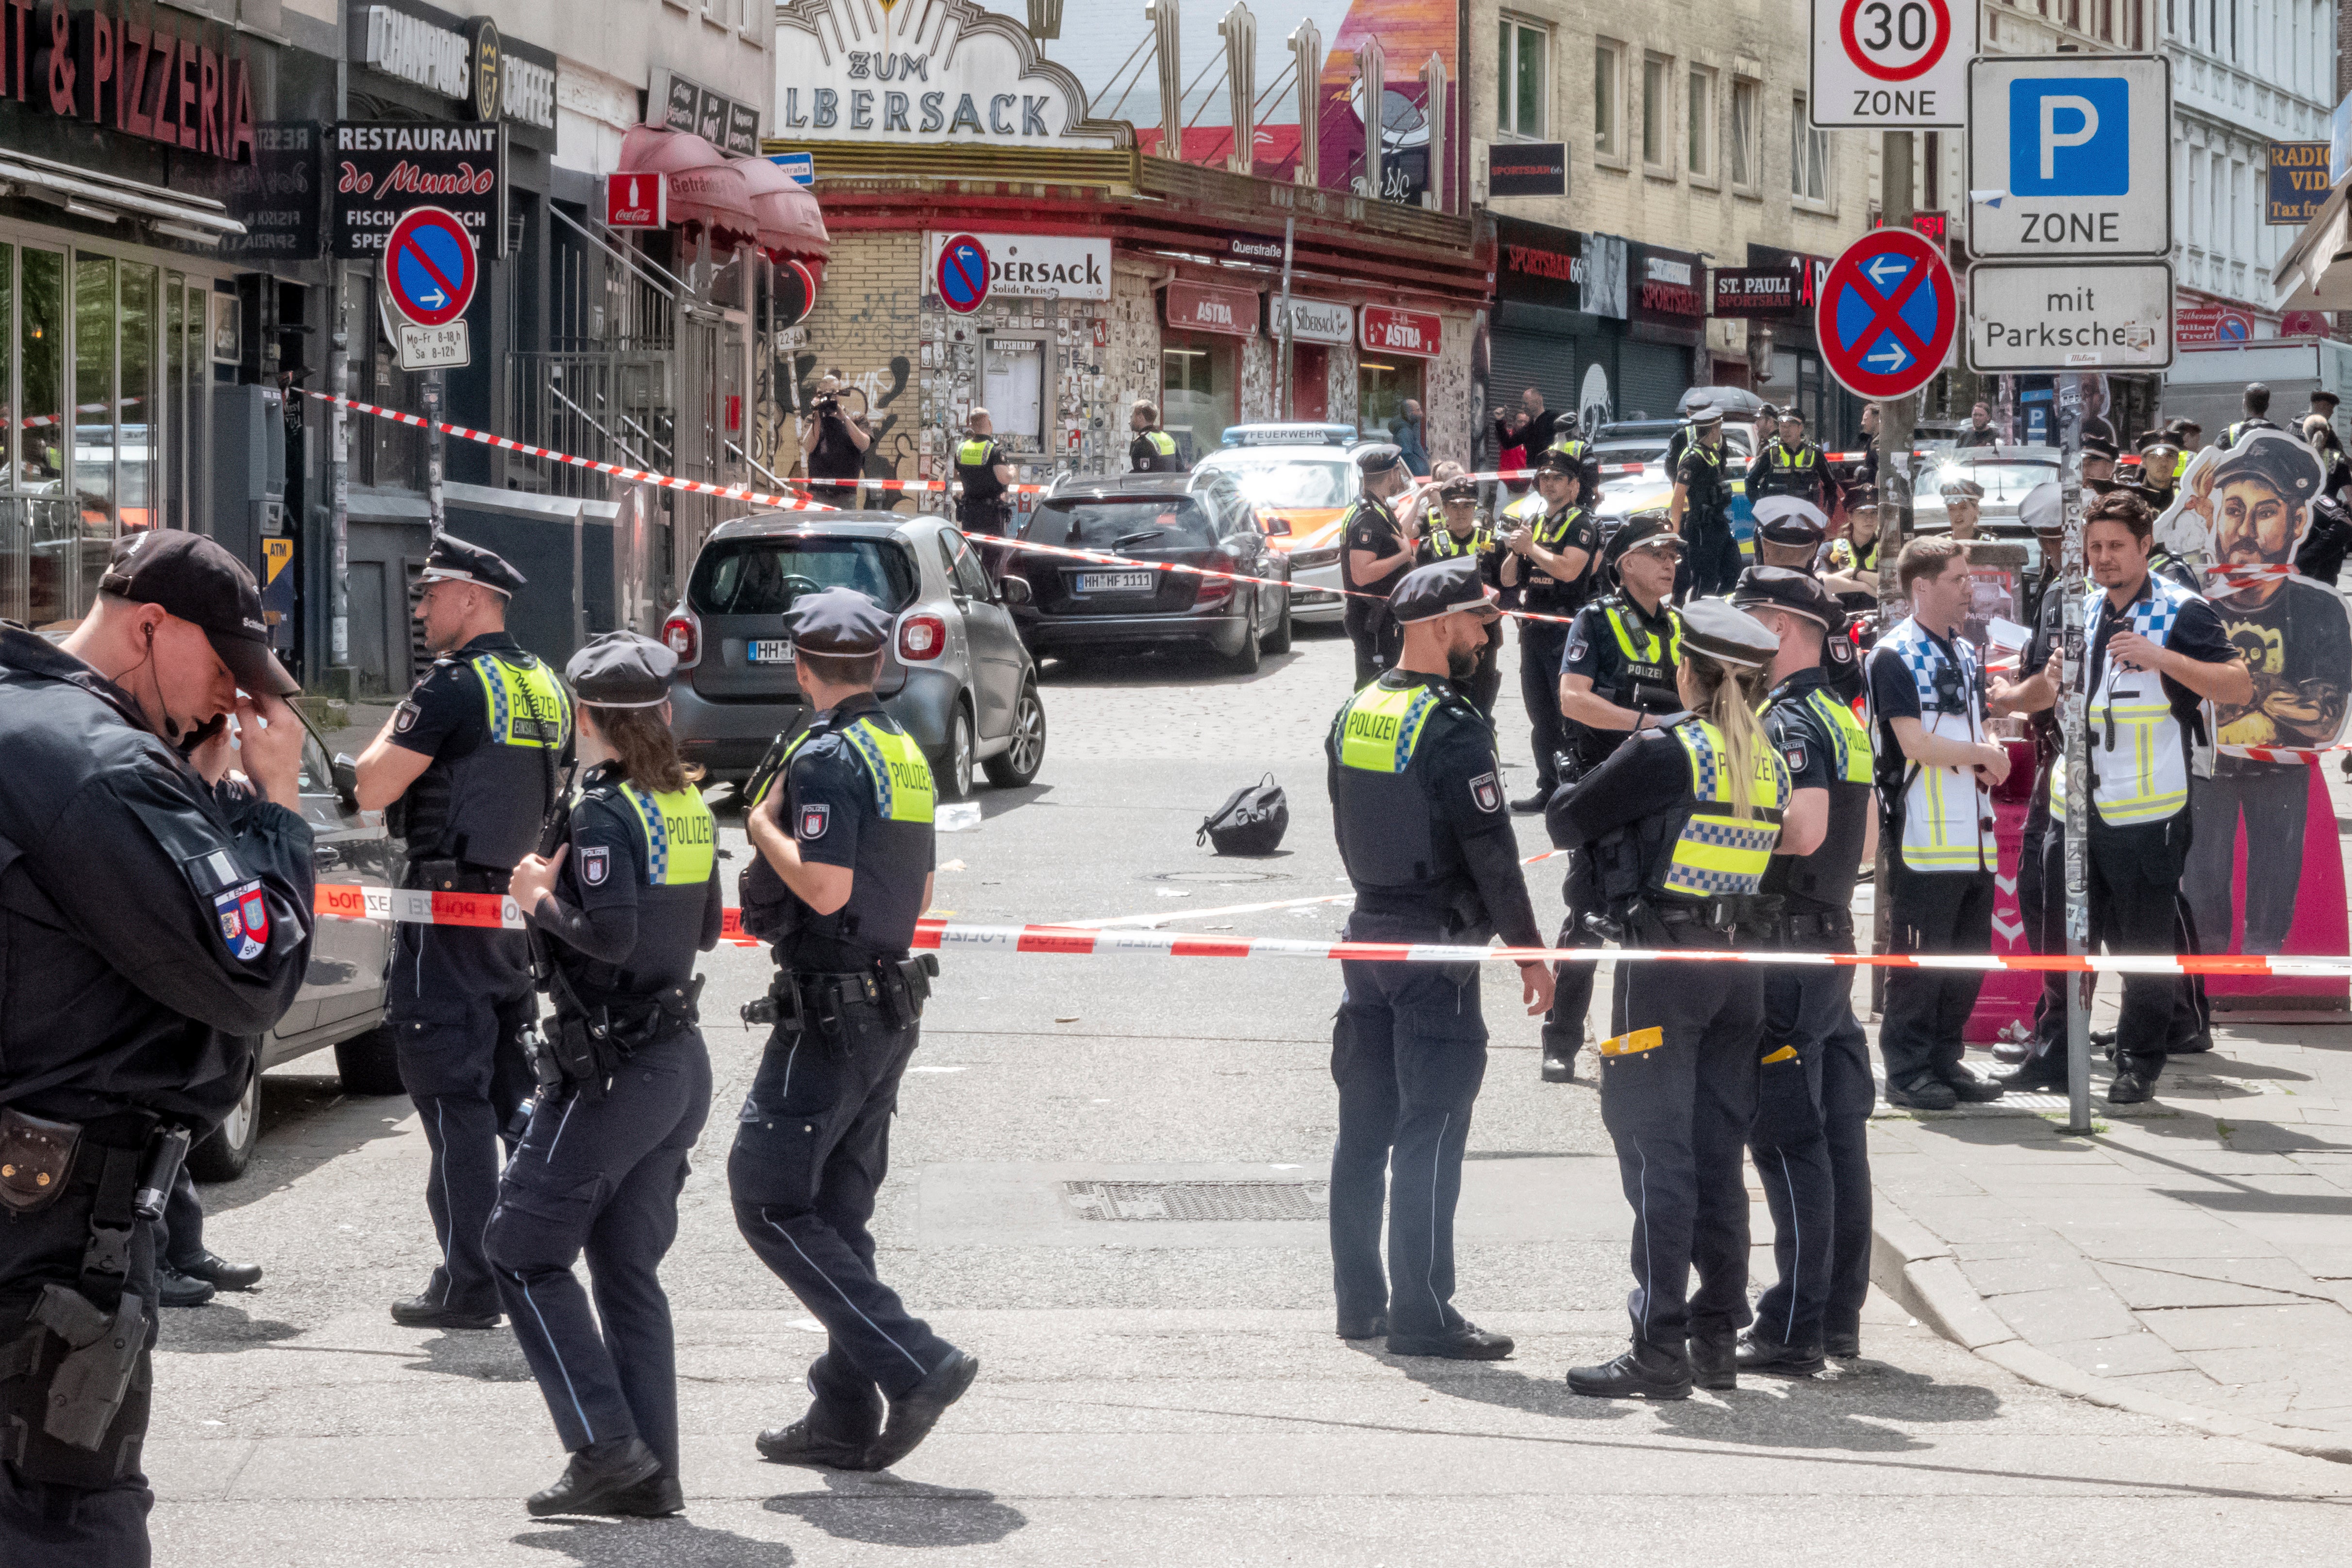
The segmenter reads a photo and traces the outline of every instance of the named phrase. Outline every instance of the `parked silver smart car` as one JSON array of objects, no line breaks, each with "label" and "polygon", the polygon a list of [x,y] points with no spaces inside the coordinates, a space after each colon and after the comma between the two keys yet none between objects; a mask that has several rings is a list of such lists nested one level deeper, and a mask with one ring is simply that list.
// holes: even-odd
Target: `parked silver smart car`
[{"label": "parked silver smart car", "polygon": [[871,511],[764,514],[730,521],[714,530],[697,556],[683,600],[665,624],[663,637],[680,656],[680,673],[672,689],[673,727],[687,760],[703,764],[712,778],[740,783],[749,777],[773,740],[803,715],[784,616],[799,595],[843,585],[866,593],[894,616],[897,629],[876,688],[885,710],[924,748],[943,799],[968,795],[975,764],[999,787],[1024,785],[1036,777],[1045,749],[1045,718],[1034,666],[1006,605],[1026,602],[1030,585],[1016,576],[996,584],[976,551],[951,524],[937,517]]}]

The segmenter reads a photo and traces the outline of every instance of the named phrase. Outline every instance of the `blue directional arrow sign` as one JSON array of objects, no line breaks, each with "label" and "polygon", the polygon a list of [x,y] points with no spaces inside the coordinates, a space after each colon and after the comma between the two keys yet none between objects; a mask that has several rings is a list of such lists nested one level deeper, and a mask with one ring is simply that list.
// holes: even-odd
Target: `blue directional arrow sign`
[{"label": "blue directional arrow sign", "polygon": [[1908,229],[1877,229],[1851,247],[1832,268],[1817,302],[1817,336],[1826,358],[1840,382],[1859,395],[1873,398],[1901,396],[1920,387],[1941,368],[1957,329],[1957,296],[1949,268],[1932,243]]}]

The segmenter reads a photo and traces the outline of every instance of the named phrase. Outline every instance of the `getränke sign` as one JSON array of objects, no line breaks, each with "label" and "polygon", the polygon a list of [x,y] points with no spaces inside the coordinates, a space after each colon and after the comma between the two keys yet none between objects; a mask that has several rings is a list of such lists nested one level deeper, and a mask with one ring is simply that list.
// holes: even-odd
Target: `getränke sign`
[{"label": "getr\u00e4nke sign", "polygon": [[184,150],[236,163],[252,159],[254,114],[250,68],[243,49],[218,50],[185,31],[202,25],[138,6],[138,16],[121,0],[89,9],[70,9],[60,0],[0,0],[0,95],[51,115],[82,120]]},{"label": "getr\u00e4nke sign", "polygon": [[1089,121],[1084,89],[1067,69],[1040,58],[1022,24],[963,0],[944,0],[876,33],[865,0],[791,0],[776,8],[778,72],[772,135],[786,142],[830,141],[1007,144],[1034,147],[1110,148],[1121,143],[1120,128]]}]

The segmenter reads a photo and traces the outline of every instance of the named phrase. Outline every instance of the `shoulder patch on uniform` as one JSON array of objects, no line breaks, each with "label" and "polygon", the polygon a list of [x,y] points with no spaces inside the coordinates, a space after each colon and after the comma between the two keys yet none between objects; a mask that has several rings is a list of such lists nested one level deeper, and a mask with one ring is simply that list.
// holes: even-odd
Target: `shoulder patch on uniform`
[{"label": "shoulder patch on uniform", "polygon": [[812,840],[823,837],[828,830],[831,808],[829,803],[806,804],[800,808],[798,827],[796,837],[802,840]]},{"label": "shoulder patch on uniform", "polygon": [[1565,656],[1568,660],[1578,661],[1586,658],[1589,646],[1580,631],[1572,629],[1565,648]]},{"label": "shoulder patch on uniform", "polygon": [[1828,656],[1833,663],[1849,664],[1854,660],[1854,647],[1851,641],[1842,637],[1829,639],[1827,646]]},{"label": "shoulder patch on uniform", "polygon": [[597,887],[604,885],[608,879],[610,868],[610,848],[606,846],[588,846],[582,848],[580,866],[581,879],[585,887]]},{"label": "shoulder patch on uniform", "polygon": [[232,956],[241,962],[249,962],[266,951],[268,943],[269,921],[267,899],[260,880],[255,879],[215,894],[213,900],[224,944]]},{"label": "shoulder patch on uniform", "polygon": [[1783,753],[1788,768],[1792,775],[1802,773],[1806,765],[1806,752],[1802,744],[1793,744],[1783,747]]},{"label": "shoulder patch on uniform", "polygon": [[1502,810],[1503,800],[1496,774],[1490,771],[1469,781],[1469,789],[1473,801],[1482,812],[1492,814]]},{"label": "shoulder patch on uniform", "polygon": [[413,700],[404,700],[396,708],[394,727],[394,733],[405,733],[412,730],[420,715],[420,710]]}]

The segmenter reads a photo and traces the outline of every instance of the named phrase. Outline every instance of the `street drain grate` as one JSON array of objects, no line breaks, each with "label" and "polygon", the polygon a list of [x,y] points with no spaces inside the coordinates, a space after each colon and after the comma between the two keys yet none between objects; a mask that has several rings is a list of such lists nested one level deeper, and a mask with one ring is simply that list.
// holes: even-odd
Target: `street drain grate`
[{"label": "street drain grate", "polygon": [[1328,1182],[1076,1180],[1062,1182],[1063,1194],[1082,1219],[1124,1221],[1318,1221],[1328,1216]]}]

